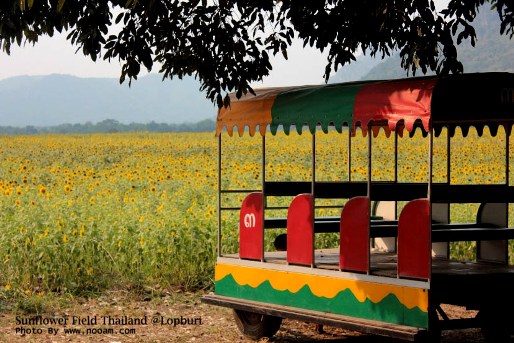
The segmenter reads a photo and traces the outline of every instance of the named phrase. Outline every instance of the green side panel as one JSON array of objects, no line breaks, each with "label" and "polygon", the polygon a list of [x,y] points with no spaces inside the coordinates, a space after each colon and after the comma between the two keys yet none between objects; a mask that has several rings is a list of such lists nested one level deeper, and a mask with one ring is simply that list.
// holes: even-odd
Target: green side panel
[{"label": "green side panel", "polygon": [[283,125],[284,132],[289,135],[290,125],[295,125],[298,133],[301,134],[303,125],[308,125],[310,132],[314,133],[318,122],[326,134],[329,124],[333,123],[338,132],[341,132],[343,124],[352,125],[355,99],[355,95],[362,86],[361,82],[347,85],[329,85],[321,87],[304,88],[279,94],[276,98],[271,111],[272,115],[271,132],[275,134],[279,125]]},{"label": "green side panel", "polygon": [[378,303],[373,303],[368,299],[363,302],[358,301],[351,291],[348,289],[342,291],[332,298],[320,297],[313,294],[307,284],[297,292],[293,293],[287,290],[281,291],[274,289],[267,280],[255,288],[248,285],[239,285],[230,274],[215,283],[215,294],[243,299],[288,306],[305,309],[344,315],[359,318],[380,321],[421,328],[428,328],[428,314],[418,308],[408,309],[401,303],[395,295],[391,294],[387,296]]}]

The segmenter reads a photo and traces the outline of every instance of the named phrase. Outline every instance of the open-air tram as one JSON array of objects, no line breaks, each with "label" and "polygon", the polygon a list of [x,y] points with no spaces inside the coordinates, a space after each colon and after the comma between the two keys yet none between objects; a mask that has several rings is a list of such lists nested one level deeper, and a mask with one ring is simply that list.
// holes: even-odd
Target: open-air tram
[{"label": "open-air tram", "polygon": [[[262,148],[262,187],[246,195],[239,210],[239,230],[239,252],[224,254],[221,245],[227,230],[222,226],[223,194],[237,190],[219,185],[219,253],[215,268],[215,291],[201,299],[205,303],[233,308],[237,326],[247,336],[255,339],[272,336],[279,330],[283,317],[411,341],[439,341],[443,330],[480,327],[486,340],[493,342],[508,340],[514,328],[514,267],[509,264],[509,240],[514,239],[514,228],[509,226],[509,204],[514,202],[514,189],[510,181],[509,138],[514,120],[514,73],[476,73],[442,77],[434,76],[395,80],[369,81],[311,86],[259,89],[255,94],[231,99],[231,107],[218,110],[217,133],[221,161],[223,134],[250,135]],[[359,131],[363,133],[367,144],[367,180],[353,180],[348,173],[346,180],[320,181],[316,179],[316,135],[330,132],[348,136],[348,150],[352,149],[351,140]],[[451,176],[453,163],[462,157],[452,153],[451,143],[456,131],[460,129],[464,143],[473,149],[477,139],[465,138],[472,126],[478,137],[488,130],[492,140],[499,139],[503,157],[503,178],[496,182],[457,184]],[[312,179],[308,181],[273,181],[266,178],[266,136],[292,133],[312,135]],[[426,154],[423,167],[427,172],[426,180],[406,182],[397,178],[398,152],[398,137],[408,138],[421,135]],[[373,140],[380,134],[386,135],[394,143],[393,155],[380,158],[394,159],[395,171],[392,180],[374,180]],[[476,204],[477,210],[472,223],[452,222],[452,204]],[[286,234],[284,251],[265,251],[265,231],[282,228]],[[451,242],[473,242],[475,258],[469,261],[454,260],[450,253]],[[317,216],[316,205],[323,199],[345,199],[337,217]],[[267,198],[292,196],[285,217],[271,217]],[[338,237],[338,246],[332,249],[315,249],[317,233],[334,232]],[[478,314],[472,317],[452,318],[443,309],[445,304],[461,306]],[[434,163],[434,144],[443,137],[445,163]],[[437,168],[442,169],[445,180],[433,180]],[[220,161],[219,170],[221,176],[223,167]]]}]

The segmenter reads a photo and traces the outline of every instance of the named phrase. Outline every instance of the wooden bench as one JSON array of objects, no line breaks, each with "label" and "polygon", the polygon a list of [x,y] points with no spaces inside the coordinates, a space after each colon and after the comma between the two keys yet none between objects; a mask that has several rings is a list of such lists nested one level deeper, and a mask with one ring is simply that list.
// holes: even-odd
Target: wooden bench
[{"label": "wooden bench", "polygon": [[[432,242],[474,241],[485,240],[497,240],[514,239],[514,228],[503,228],[495,225],[483,223],[463,223],[441,224],[433,223],[432,226],[431,238]],[[397,237],[398,227],[398,222],[395,220],[386,220],[372,219],[370,227],[370,238],[378,238]],[[337,233],[340,229],[340,221],[338,217],[318,217],[314,219],[314,233]],[[287,218],[269,218],[264,221],[264,229],[278,229],[287,227]]]},{"label": "wooden bench", "polygon": [[[348,199],[355,196],[366,195],[367,191],[367,182],[344,182],[319,181],[314,183],[314,194],[315,198],[326,199]],[[308,181],[267,181],[264,185],[264,191],[265,196],[295,196],[299,194],[312,193],[312,183]]]},{"label": "wooden bench", "polygon": [[496,227],[485,224],[437,224],[432,226],[431,238],[432,242],[472,241],[501,240],[514,239],[514,228],[508,228]]},{"label": "wooden bench", "polygon": [[[444,183],[432,183],[431,203],[514,203],[514,187],[501,184],[485,185],[452,185]],[[427,197],[428,183],[413,183],[378,181],[371,182],[370,195],[370,201],[407,201]],[[349,199],[353,197],[367,195],[367,182],[363,181],[350,182],[346,181],[316,181],[314,185],[314,197],[322,199]],[[264,185],[264,196],[294,196],[304,193],[312,193],[312,183],[308,181],[267,181]]]},{"label": "wooden bench", "polygon": [[[431,239],[432,242],[443,242],[466,241],[497,240],[514,239],[514,228],[504,228],[486,224],[476,223],[460,223],[456,224],[432,224]],[[387,224],[383,225],[371,224],[370,229],[370,238],[385,237],[397,237],[398,224]]]},{"label": "wooden bench", "polygon": [[[316,217],[314,220],[314,229],[315,233],[334,233],[339,232],[340,221],[340,217],[332,216],[325,217]],[[264,229],[272,229],[287,228],[287,218],[266,218],[264,221]],[[390,231],[389,226],[397,225],[397,220],[383,220],[378,216],[371,216],[371,224],[373,228],[377,227],[377,232],[380,227],[385,227],[384,231]],[[382,237],[391,237],[397,235],[390,232]],[[376,234],[378,238],[381,233],[378,232]]]}]

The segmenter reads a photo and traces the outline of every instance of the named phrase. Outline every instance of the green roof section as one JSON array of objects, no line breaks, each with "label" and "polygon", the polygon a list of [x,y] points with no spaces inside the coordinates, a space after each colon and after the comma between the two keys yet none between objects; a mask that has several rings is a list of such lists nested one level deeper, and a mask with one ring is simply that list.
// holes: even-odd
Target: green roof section
[{"label": "green roof section", "polygon": [[352,125],[355,99],[357,93],[361,88],[363,84],[358,82],[358,84],[317,86],[318,87],[308,87],[282,93],[277,96],[271,111],[272,115],[271,132],[275,134],[279,125],[283,125],[283,129],[286,134],[290,134],[290,126],[294,125],[299,135],[301,134],[303,125],[308,125],[311,133],[314,134],[316,130],[316,125],[320,124],[324,133],[328,132],[328,127],[332,122],[338,132],[342,131],[343,124]]}]

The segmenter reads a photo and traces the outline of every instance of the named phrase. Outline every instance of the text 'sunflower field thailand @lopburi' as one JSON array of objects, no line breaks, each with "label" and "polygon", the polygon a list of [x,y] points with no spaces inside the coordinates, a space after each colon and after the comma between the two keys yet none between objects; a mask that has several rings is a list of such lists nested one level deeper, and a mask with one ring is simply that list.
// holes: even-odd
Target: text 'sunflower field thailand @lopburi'
[{"label": "text 'sunflower field thailand @lopburi'", "polygon": [[[217,245],[217,139],[213,133],[134,133],[124,134],[0,136],[0,295],[22,296],[52,292],[68,292],[74,294],[102,291],[111,287],[165,287],[176,286],[188,289],[211,286],[213,280]],[[471,131],[475,144],[465,146],[459,133],[452,140],[452,154],[458,154],[467,165],[451,164],[451,183],[505,182],[504,159],[501,139],[494,142],[487,133],[481,138]],[[266,139],[267,152],[266,180],[310,180],[310,156],[311,142],[309,134],[286,136],[279,132],[278,137],[270,136]],[[224,160],[223,188],[259,190],[262,178],[259,156],[261,146],[259,137],[223,137]],[[348,176],[348,135],[331,132],[317,134],[318,145],[316,179],[321,180],[346,180]],[[426,181],[428,153],[419,133],[412,139],[399,138],[398,174],[399,180]],[[394,141],[381,133],[373,142],[373,180],[390,180],[394,172]],[[352,180],[367,180],[366,141],[359,132],[352,141]],[[435,182],[446,181],[446,140],[443,133],[435,142],[434,168]],[[238,252],[237,211],[233,215],[224,213],[223,221],[233,221],[234,225],[223,231],[223,252]],[[477,205],[458,205],[452,212],[452,221],[473,221]],[[454,243],[452,253],[473,258],[471,243]],[[337,240],[329,238],[316,238],[318,247],[333,245]],[[233,206],[238,207],[244,196],[239,193],[233,201]],[[274,233],[267,238],[270,247]],[[503,130],[498,135],[505,137]]]}]

